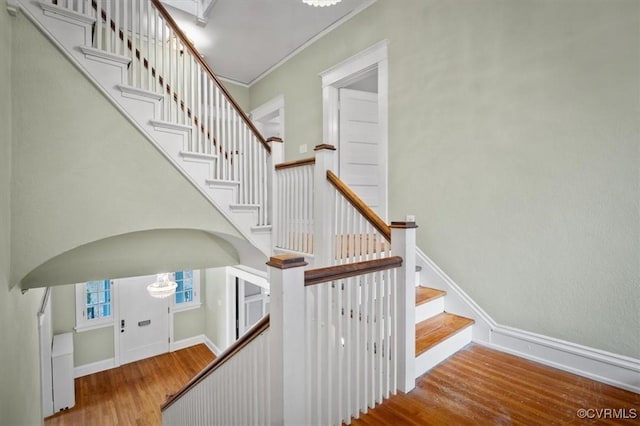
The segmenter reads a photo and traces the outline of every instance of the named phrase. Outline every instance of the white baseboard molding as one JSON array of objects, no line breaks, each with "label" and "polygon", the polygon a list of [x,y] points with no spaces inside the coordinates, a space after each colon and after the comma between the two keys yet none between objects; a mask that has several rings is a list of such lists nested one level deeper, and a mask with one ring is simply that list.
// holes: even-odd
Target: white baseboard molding
[{"label": "white baseboard molding", "polygon": [[204,342],[208,347],[214,354],[217,358],[222,352],[222,350],[215,345],[206,335],[205,337],[205,342]]},{"label": "white baseboard molding", "polygon": [[92,374],[111,369],[116,367],[115,358],[110,358],[103,360],[99,361],[74,367],[74,378],[77,378]]},{"label": "white baseboard molding", "polygon": [[172,352],[190,347],[199,344],[206,344],[206,335],[198,335],[192,337],[176,341],[170,343],[169,351]]},{"label": "white baseboard molding", "polygon": [[445,311],[473,318],[476,322],[473,327],[473,342],[527,359],[633,392],[640,393],[640,360],[596,349],[498,324],[464,292],[461,288],[418,248],[416,264],[422,267],[423,279],[426,278],[425,285],[447,291],[445,302]]},{"label": "white baseboard molding", "polygon": [[640,393],[640,360],[612,353],[509,327],[498,325],[491,332],[491,336],[489,342],[476,341],[476,343],[581,376],[633,392]]}]

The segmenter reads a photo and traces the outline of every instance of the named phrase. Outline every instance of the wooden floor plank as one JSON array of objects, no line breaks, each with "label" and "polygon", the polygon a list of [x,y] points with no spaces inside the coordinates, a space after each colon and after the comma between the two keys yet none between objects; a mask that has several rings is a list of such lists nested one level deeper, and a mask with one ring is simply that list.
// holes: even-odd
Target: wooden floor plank
[{"label": "wooden floor plank", "polygon": [[448,337],[460,331],[473,324],[475,320],[451,314],[445,312],[416,324],[416,334],[415,355],[417,356],[425,352]]},{"label": "wooden floor plank", "polygon": [[[351,423],[355,425],[600,425],[640,425],[640,395],[606,385],[477,345],[470,345],[465,348],[417,380],[415,389],[409,393],[396,395]],[[66,412],[57,414],[45,420],[45,426],[67,425],[159,425],[161,421],[159,407],[168,393],[173,393],[214,358],[204,344],[81,378],[76,380],[76,407]],[[579,408],[625,410],[629,418],[635,411],[637,418],[580,419],[577,415]]]},{"label": "wooden floor plank", "polygon": [[435,289],[421,286],[417,286],[416,289],[416,306],[426,303],[430,301],[446,295],[445,291]]},{"label": "wooden floor plank", "polygon": [[54,415],[45,419],[45,426],[78,425],[161,425],[160,407],[168,395],[176,392],[216,357],[204,344],[195,346],[132,363],[113,369],[75,379],[76,404],[72,409]]},{"label": "wooden floor plank", "polygon": [[[355,425],[387,425],[391,424],[414,425],[601,425],[640,425],[640,395],[594,381],[520,358],[483,347],[471,344],[418,379],[414,390],[406,394],[397,394],[351,423]],[[611,409],[610,418],[584,419],[577,416],[580,409],[604,410]],[[617,416],[626,418],[612,418],[614,410]]]}]

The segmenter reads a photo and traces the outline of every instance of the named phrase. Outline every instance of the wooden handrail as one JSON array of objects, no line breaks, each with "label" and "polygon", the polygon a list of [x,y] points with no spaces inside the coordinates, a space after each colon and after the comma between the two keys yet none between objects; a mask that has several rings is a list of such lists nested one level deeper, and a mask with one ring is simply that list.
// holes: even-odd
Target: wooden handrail
[{"label": "wooden handrail", "polygon": [[269,328],[270,324],[270,316],[267,314],[252,327],[241,337],[228,348],[218,357],[202,370],[194,377],[181,389],[176,393],[168,396],[166,401],[161,407],[161,411],[164,411],[190,390],[203,380],[209,376],[255,339]]},{"label": "wooden handrail", "polygon": [[309,286],[331,281],[352,277],[369,273],[376,272],[399,267],[402,265],[402,258],[398,256],[389,257],[353,263],[308,270],[304,272],[305,280],[305,286]]},{"label": "wooden handrail", "polygon": [[176,23],[161,3],[160,0],[151,0],[152,4],[155,6],[166,21],[180,39],[182,43],[190,51],[192,55],[209,75],[209,76],[221,90],[229,102],[231,103],[245,123],[252,131],[269,154],[271,153],[271,149],[265,139],[238,104],[218,78],[213,71]]},{"label": "wooden handrail", "polygon": [[[171,86],[162,75],[156,72],[156,68],[152,66],[148,58],[144,57],[139,49],[136,48],[134,53],[136,58],[141,61],[144,68],[151,70],[151,74],[154,78],[158,78],[160,85],[171,97],[189,117],[193,117],[195,123],[201,132],[205,132],[204,123],[189,108],[185,106],[185,102],[180,98],[178,92],[174,91]],[[247,116],[227,90],[203,61],[199,53],[195,56],[208,73],[213,79],[225,96],[234,107],[254,133],[258,139],[270,154],[271,149],[268,143],[273,141],[282,142],[281,138],[273,137],[265,140],[261,134],[249,120]],[[218,142],[209,131],[205,136],[221,154],[224,154],[224,159],[229,159],[233,162],[233,154],[223,150],[222,143],[218,147]],[[125,41],[125,34],[122,28],[116,28],[115,22],[112,18],[108,24],[110,29],[118,34],[120,40]],[[106,23],[107,19],[106,12],[103,8],[98,11],[98,0],[92,0],[91,5]],[[161,4],[162,9],[158,9],[160,14],[171,19],[166,10]],[[127,38],[126,42],[128,50],[133,50],[132,41]],[[192,51],[197,53],[195,47],[191,45]],[[57,4],[57,0],[54,0],[54,4]],[[175,21],[172,21],[176,27]]]},{"label": "wooden handrail", "polygon": [[315,164],[316,160],[314,156],[310,158],[296,160],[288,162],[280,163],[276,165],[275,164],[275,169],[278,170],[290,168],[300,167],[302,166]]},{"label": "wooden handrail", "polygon": [[380,232],[387,241],[391,241],[391,231],[389,226],[354,192],[336,175],[331,170],[327,170],[327,178],[332,184],[353,206],[361,214]]}]

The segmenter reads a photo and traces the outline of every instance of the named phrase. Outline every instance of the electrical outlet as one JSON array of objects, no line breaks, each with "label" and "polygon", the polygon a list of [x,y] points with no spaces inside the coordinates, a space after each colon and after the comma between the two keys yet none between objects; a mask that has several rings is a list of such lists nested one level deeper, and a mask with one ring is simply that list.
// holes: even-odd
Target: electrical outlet
[{"label": "electrical outlet", "polygon": [[299,149],[299,153],[306,153],[308,151],[308,147],[307,144],[304,144],[300,145]]}]

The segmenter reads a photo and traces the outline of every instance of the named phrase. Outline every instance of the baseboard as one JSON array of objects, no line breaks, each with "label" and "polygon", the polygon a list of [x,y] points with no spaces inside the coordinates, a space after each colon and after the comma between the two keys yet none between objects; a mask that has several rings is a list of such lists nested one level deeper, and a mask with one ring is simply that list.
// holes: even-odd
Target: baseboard
[{"label": "baseboard", "polygon": [[222,352],[222,350],[221,350],[206,336],[205,336],[205,342],[204,342],[207,346],[214,354],[217,358]]},{"label": "baseboard", "polygon": [[588,347],[557,339],[509,327],[498,325],[492,330],[489,342],[476,341],[478,343],[491,348],[508,353],[600,382],[640,394],[640,360]]},{"label": "baseboard", "polygon": [[476,321],[473,327],[473,341],[482,345],[597,381],[640,394],[640,360],[596,349],[498,324],[481,308],[447,275],[419,249],[417,249],[417,265],[422,266],[422,272],[427,278],[425,285],[447,291],[444,310],[471,318]]},{"label": "baseboard", "polygon": [[468,317],[474,319],[475,323],[473,327],[473,341],[489,341],[491,330],[497,325],[493,319],[478,305],[443,271],[420,249],[416,246],[416,265],[422,267],[421,274],[427,278],[425,282],[418,283],[426,286],[446,291],[445,302],[445,311]]},{"label": "baseboard", "polygon": [[92,374],[111,369],[116,367],[115,358],[110,358],[103,360],[99,361],[74,367],[74,378],[77,378]]},{"label": "baseboard", "polygon": [[202,335],[199,335],[176,341],[170,343],[169,351],[172,352],[190,347],[199,344],[206,344],[206,336]]}]

